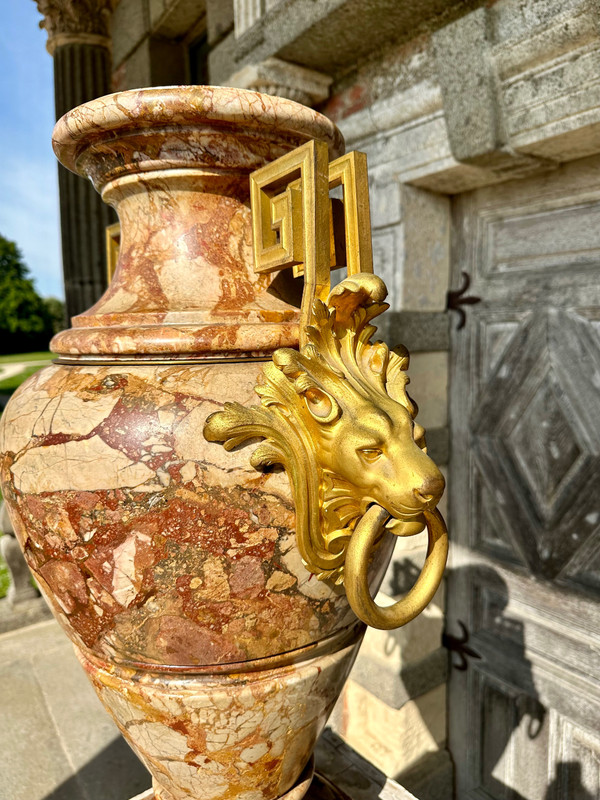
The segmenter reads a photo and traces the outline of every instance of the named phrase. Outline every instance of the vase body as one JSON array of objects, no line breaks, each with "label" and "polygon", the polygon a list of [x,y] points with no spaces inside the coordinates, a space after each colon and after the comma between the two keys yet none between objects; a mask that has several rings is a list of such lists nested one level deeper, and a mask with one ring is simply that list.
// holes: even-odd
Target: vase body
[{"label": "vase body", "polygon": [[[329,120],[295,103],[240,90],[182,87],[125,92],[93,101],[66,115],[55,128],[55,151],[65,166],[90,178],[120,216],[121,240],[118,269],[104,297],[52,341],[58,362],[34,375],[12,397],[1,420],[2,490],[15,530],[33,574],[70,638],[103,703],[154,776],[156,797],[165,800],[236,798],[273,800],[293,790],[310,758],[311,751],[352,665],[363,631],[340,588],[307,572],[296,545],[294,502],[285,472],[259,473],[248,464],[251,447],[229,452],[202,437],[205,418],[231,400],[251,406],[264,361],[280,346],[295,347],[298,341],[298,294],[289,276],[255,275],[252,265],[248,173],[314,137],[328,142],[332,158],[344,151],[342,138]],[[371,562],[371,588],[375,592],[390,557],[390,544],[382,545]]]}]

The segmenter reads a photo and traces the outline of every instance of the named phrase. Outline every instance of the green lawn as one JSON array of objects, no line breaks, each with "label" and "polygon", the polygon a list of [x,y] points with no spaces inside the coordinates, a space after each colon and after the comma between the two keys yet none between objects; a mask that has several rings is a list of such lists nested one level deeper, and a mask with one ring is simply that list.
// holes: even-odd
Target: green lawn
[{"label": "green lawn", "polygon": [[44,367],[36,366],[32,366],[26,368],[21,372],[4,380],[0,380],[0,393],[7,394],[14,392],[28,377]]},{"label": "green lawn", "polygon": [[10,582],[9,577],[8,569],[3,559],[0,556],[0,599],[5,597],[9,587]]},{"label": "green lawn", "polygon": [[[23,353],[0,356],[0,394],[9,394],[15,391],[28,377],[41,368],[39,362],[45,362],[50,363],[54,355],[48,351],[41,351],[39,352]],[[36,365],[28,366],[16,375],[9,376],[3,380],[1,376],[3,365],[22,363],[27,363],[30,362],[37,362]]]},{"label": "green lawn", "polygon": [[39,352],[22,353],[16,354],[4,355],[0,355],[0,364],[20,362],[33,361],[51,360],[57,356],[49,351],[41,351]]}]

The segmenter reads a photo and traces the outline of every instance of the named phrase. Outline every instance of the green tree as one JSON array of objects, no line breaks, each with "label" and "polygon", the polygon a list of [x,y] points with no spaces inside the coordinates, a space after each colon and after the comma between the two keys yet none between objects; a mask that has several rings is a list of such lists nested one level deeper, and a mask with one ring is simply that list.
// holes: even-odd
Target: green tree
[{"label": "green tree", "polygon": [[65,306],[64,302],[54,297],[48,297],[44,299],[49,314],[52,321],[52,332],[55,334],[65,329],[66,325],[65,312]]},{"label": "green tree", "polygon": [[23,260],[22,254],[16,244],[0,235],[0,352],[14,353],[45,349],[53,332],[53,320],[45,301],[39,296],[29,275],[29,270]]}]

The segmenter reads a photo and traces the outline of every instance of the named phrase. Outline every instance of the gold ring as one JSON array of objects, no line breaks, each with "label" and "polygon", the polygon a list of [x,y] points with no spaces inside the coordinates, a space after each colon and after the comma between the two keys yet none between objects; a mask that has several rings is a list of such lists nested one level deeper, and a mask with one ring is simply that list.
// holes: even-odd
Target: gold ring
[{"label": "gold ring", "polygon": [[374,505],[369,508],[355,528],[348,545],[345,563],[345,584],[348,600],[352,609],[358,618],[366,624],[378,629],[389,630],[405,625],[423,611],[436,592],[443,576],[448,554],[448,537],[446,525],[438,509],[424,511],[428,535],[428,545],[425,563],[415,584],[405,596],[391,606],[383,607],[376,605],[370,594],[368,579],[368,568],[373,548],[391,514],[380,506]]}]

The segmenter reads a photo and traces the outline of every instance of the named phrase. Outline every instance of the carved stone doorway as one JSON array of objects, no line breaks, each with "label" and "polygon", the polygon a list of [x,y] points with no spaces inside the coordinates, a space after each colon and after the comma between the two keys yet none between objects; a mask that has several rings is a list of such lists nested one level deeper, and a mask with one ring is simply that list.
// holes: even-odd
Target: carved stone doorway
[{"label": "carved stone doorway", "polygon": [[479,189],[456,197],[453,203],[453,285],[460,285],[463,270],[471,276],[470,294],[480,296],[481,302],[466,309],[466,327],[452,332],[450,409],[452,433],[450,492],[453,551],[449,576],[447,631],[459,639],[463,622],[471,655],[453,656],[450,683],[450,746],[456,769],[457,800],[595,800],[600,797],[600,284],[600,160],[596,157],[570,163],[537,177]]}]

